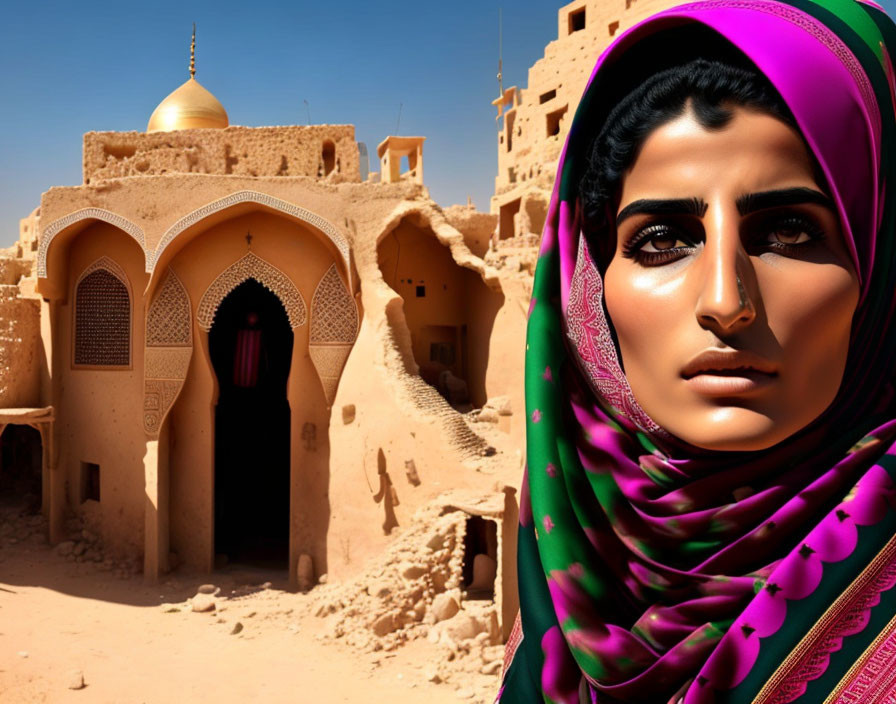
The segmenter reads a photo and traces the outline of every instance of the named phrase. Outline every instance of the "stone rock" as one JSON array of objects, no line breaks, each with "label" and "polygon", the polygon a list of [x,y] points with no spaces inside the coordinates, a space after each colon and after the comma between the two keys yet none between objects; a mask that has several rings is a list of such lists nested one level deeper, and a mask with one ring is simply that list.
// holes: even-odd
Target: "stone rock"
[{"label": "stone rock", "polygon": [[199,586],[197,590],[197,594],[213,595],[217,593],[218,589],[215,585],[211,584],[204,584]]},{"label": "stone rock", "polygon": [[483,408],[475,419],[479,422],[498,423],[499,421],[499,416],[496,410],[487,408]]},{"label": "stone rock", "polygon": [[502,667],[503,662],[499,659],[485,665],[481,669],[481,673],[485,675],[496,675]]},{"label": "stone rock", "polygon": [[453,617],[459,612],[459,605],[456,599],[452,596],[446,593],[441,593],[434,598],[432,603],[431,612],[435,618],[436,622],[444,621]]},{"label": "stone rock", "polygon": [[451,620],[447,625],[447,633],[456,641],[461,641],[473,639],[480,633],[486,630],[486,626],[470,615],[468,614],[460,614]]},{"label": "stone rock", "polygon": [[236,622],[231,631],[230,630],[230,635],[234,635],[238,634],[243,630],[243,626],[241,622]]},{"label": "stone rock", "polygon": [[82,542],[79,542],[74,545],[73,554],[76,556],[81,556],[86,552],[87,548],[86,544]]},{"label": "stone rock", "polygon": [[420,598],[414,605],[413,610],[417,621],[421,621],[426,614],[427,609],[427,605],[424,599]]},{"label": "stone rock", "polygon": [[92,547],[84,553],[85,560],[89,561],[98,562],[102,562],[103,558],[102,553],[97,549]]},{"label": "stone rock", "polygon": [[492,409],[502,416],[508,416],[512,414],[511,400],[509,396],[499,396],[488,399],[484,408]]},{"label": "stone rock", "polygon": [[85,685],[82,670],[71,670],[68,675],[68,688],[74,690],[84,689]]},{"label": "stone rock", "polygon": [[444,545],[445,536],[440,533],[435,533],[437,534],[432,535],[428,541],[427,546],[430,550],[435,551],[442,549]]},{"label": "stone rock", "polygon": [[378,580],[370,583],[368,586],[368,593],[372,596],[380,598],[383,598],[391,594],[392,588],[390,584],[383,580]]},{"label": "stone rock", "polygon": [[427,571],[426,567],[420,565],[407,562],[404,562],[399,565],[399,570],[403,578],[409,580],[414,580],[424,575]]},{"label": "stone rock", "polygon": [[328,580],[328,575],[325,573],[320,576],[318,580],[318,583],[322,585],[327,584]]},{"label": "stone rock", "polygon": [[377,618],[374,622],[371,629],[375,634],[382,637],[392,632],[395,628],[394,619],[391,613],[387,613]]},{"label": "stone rock", "polygon": [[203,593],[200,593],[192,598],[192,611],[199,613],[212,612],[216,610],[216,603],[212,595]]},{"label": "stone rock", "polygon": [[425,667],[424,671],[424,675],[427,681],[438,684],[443,681],[441,676],[436,665],[430,664]]},{"label": "stone rock", "polygon": [[356,408],[354,404],[347,404],[342,407],[342,420],[344,424],[351,424],[355,420],[356,414]]},{"label": "stone rock", "polygon": [[73,541],[65,541],[58,544],[56,549],[57,554],[64,556],[68,556],[72,554],[75,544]]},{"label": "stone rock", "polygon": [[97,536],[86,529],[83,529],[81,533],[83,540],[91,544],[97,542]]},{"label": "stone rock", "polygon": [[312,559],[310,555],[304,553],[299,556],[297,567],[297,581],[299,590],[303,592],[309,591],[314,585],[314,572]]}]

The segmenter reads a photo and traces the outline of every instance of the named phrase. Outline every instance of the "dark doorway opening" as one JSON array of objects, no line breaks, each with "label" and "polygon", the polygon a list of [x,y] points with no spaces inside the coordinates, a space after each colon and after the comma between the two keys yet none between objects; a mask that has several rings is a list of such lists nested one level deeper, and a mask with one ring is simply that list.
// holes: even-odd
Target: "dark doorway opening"
[{"label": "dark doorway opening", "polygon": [[466,522],[464,540],[464,556],[462,570],[462,579],[466,600],[493,600],[495,596],[495,583],[497,572],[497,522],[477,516],[470,516]]},{"label": "dark doorway opening", "polygon": [[293,333],[285,310],[278,297],[252,278],[238,286],[221,302],[209,335],[209,350],[219,387],[219,396],[215,411],[215,542],[216,564],[235,562],[279,569],[288,567],[290,487],[290,410],[287,398],[287,386],[293,346]]},{"label": "dark doorway opening", "polygon": [[15,507],[31,514],[40,513],[42,505],[42,448],[40,432],[32,427],[24,425],[7,425],[0,436],[0,503],[8,507]]}]

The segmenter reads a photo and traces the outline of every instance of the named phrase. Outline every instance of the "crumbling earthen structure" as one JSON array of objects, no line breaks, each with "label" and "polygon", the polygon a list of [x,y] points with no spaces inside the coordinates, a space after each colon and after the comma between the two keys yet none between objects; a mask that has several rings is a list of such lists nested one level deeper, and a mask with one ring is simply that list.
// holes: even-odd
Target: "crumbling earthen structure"
[{"label": "crumbling earthen structure", "polygon": [[[350,124],[246,128],[230,125],[223,107],[192,77],[159,105],[145,132],[93,132],[85,135],[83,185],[48,189],[36,210],[21,221],[19,241],[0,260],[0,495],[23,497],[45,520],[48,540],[70,559],[118,566],[124,578],[139,564],[148,581],[176,568],[210,573],[230,560],[287,570],[292,587],[305,590],[323,580],[351,591],[375,570],[408,581],[379,606],[372,633],[395,640],[434,611],[437,596],[483,627],[490,648],[507,636],[515,611],[515,511],[523,433],[522,360],[528,284],[494,270],[482,260],[497,218],[459,205],[442,212],[423,186],[423,137],[387,137],[378,150],[384,172],[362,180],[360,150]],[[417,512],[438,525],[409,528]],[[400,552],[414,567],[391,564]]]},{"label": "crumbling earthen structure", "polygon": [[576,0],[558,9],[558,38],[546,46],[544,54],[529,70],[527,88],[509,87],[494,103],[498,109],[498,171],[495,181],[495,193],[491,200],[491,213],[499,217],[497,236],[501,240],[528,233],[541,234],[557,164],[572,118],[598,56],[617,34],[650,15],[675,4],[669,0]]}]

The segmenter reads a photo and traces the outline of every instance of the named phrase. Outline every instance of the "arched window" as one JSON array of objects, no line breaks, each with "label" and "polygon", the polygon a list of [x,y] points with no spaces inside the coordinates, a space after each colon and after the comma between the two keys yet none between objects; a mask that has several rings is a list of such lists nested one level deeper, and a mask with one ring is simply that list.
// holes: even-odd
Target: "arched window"
[{"label": "arched window", "polygon": [[74,366],[107,367],[130,367],[131,312],[130,297],[124,273],[110,260],[103,258],[89,267],[81,276],[76,286],[75,301],[73,357]]}]

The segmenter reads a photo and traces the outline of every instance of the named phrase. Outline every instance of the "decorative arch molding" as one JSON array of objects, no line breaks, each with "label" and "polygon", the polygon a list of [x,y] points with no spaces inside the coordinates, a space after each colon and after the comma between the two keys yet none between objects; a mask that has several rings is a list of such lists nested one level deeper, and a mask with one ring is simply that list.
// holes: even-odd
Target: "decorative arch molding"
[{"label": "decorative arch molding", "polygon": [[129,280],[123,268],[108,256],[102,256],[87,266],[79,275],[72,290],[76,291],[79,284],[89,275],[99,270],[105,270],[120,280],[127,290],[129,298],[133,301],[133,296]]},{"label": "decorative arch molding", "polygon": [[256,203],[310,224],[324,234],[338,250],[342,258],[347,276],[350,278],[350,248],[347,240],[331,223],[315,213],[270,195],[254,191],[244,190],[232,194],[201,207],[185,216],[172,225],[165,233],[154,251],[148,258],[147,271],[151,273],[157,264],[163,252],[177,237],[183,231],[211,215],[236,205],[246,203]]},{"label": "decorative arch molding", "polygon": [[305,302],[297,288],[285,273],[253,253],[249,252],[223,272],[215,279],[202,296],[198,307],[197,322],[200,328],[207,332],[211,329],[218,308],[225,297],[239,285],[249,279],[253,279],[267,288],[279,298],[286,311],[291,327],[295,328],[305,324],[307,316]]},{"label": "decorative arch molding", "polygon": [[173,270],[169,267],[158,293],[148,311],[146,322],[146,347],[144,355],[144,431],[151,437],[158,436],[163,422],[183,387],[188,371],[193,349],[192,320],[191,307],[187,290]]},{"label": "decorative arch molding", "polygon": [[[53,240],[60,232],[81,221],[90,219],[102,221],[112,225],[125,232],[138,243],[146,256],[144,232],[137,225],[122,216],[107,210],[98,208],[85,208],[69,214],[52,222],[41,231],[37,262],[37,274],[39,278],[47,278],[47,258],[50,246]],[[150,272],[148,260],[145,266],[146,271]]]},{"label": "decorative arch molding", "polygon": [[312,300],[309,346],[309,353],[322,384],[328,406],[333,404],[341,375],[358,334],[359,320],[357,305],[340,277],[334,263],[325,273],[319,282]]}]

